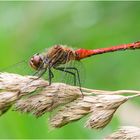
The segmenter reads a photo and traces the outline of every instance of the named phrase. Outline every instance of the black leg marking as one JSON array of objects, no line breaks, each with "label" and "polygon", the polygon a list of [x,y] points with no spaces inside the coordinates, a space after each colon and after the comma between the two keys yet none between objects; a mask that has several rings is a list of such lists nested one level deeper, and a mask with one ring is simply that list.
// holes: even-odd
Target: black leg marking
[{"label": "black leg marking", "polygon": [[71,69],[76,71],[78,80],[79,85],[81,88],[81,83],[80,79],[79,70],[77,68],[73,67],[67,67],[67,69]]},{"label": "black leg marking", "polygon": [[38,70],[31,75],[34,76],[38,74],[40,72]]},{"label": "black leg marking", "polygon": [[73,76],[74,74],[74,82],[75,84],[73,85],[76,85],[76,74],[73,72],[67,70],[75,70],[77,74],[78,81],[80,90],[82,94],[82,96],[84,96],[81,88],[81,84],[79,72],[77,68],[73,67],[58,67],[54,69],[59,70],[72,74]]},{"label": "black leg marking", "polygon": [[70,74],[73,75],[74,79],[74,86],[76,86],[76,74],[73,72],[66,70],[66,68],[64,67],[56,67],[58,68],[55,67],[54,69],[62,71]]},{"label": "black leg marking", "polygon": [[[44,69],[44,71],[43,69],[41,73],[36,79],[36,80],[42,77],[47,70],[48,69]],[[39,71],[38,70],[38,72],[39,72]]]},{"label": "black leg marking", "polygon": [[51,78],[54,78],[54,75],[52,71],[50,69]]},{"label": "black leg marking", "polygon": [[[50,86],[52,82],[52,78],[54,78],[54,74],[52,72],[50,68],[48,68],[48,72],[49,77],[48,78],[49,84]],[[43,76],[47,70],[47,69],[43,69],[45,70],[42,70],[41,74],[34,80],[37,80]],[[34,76],[40,72],[41,71],[38,71],[34,73],[33,76]]]},{"label": "black leg marking", "polygon": [[51,68],[48,68],[49,80],[48,78],[49,82],[49,85],[51,85],[52,81],[52,79],[54,76],[51,70]]},{"label": "black leg marking", "polygon": [[67,67],[67,69],[71,69],[76,71],[78,80],[80,90],[82,94],[82,96],[84,96],[81,88],[81,82],[80,78],[79,71],[77,68],[73,67]]},{"label": "black leg marking", "polygon": [[[41,76],[42,78],[42,76],[46,71],[48,69],[44,69],[44,70],[37,78],[33,79],[29,82],[28,81],[27,85],[31,83],[35,80],[38,80]],[[35,72],[38,73],[40,71]]]}]

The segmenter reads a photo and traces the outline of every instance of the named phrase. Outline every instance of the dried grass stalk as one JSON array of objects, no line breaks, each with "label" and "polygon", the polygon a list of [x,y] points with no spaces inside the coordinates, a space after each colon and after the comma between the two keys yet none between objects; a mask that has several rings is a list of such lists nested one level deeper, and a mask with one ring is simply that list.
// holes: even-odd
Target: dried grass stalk
[{"label": "dried grass stalk", "polygon": [[128,98],[124,96],[118,95],[98,95],[96,96],[85,96],[84,98],[78,99],[71,103],[66,105],[59,110],[51,119],[50,121],[51,125],[52,126],[56,128],[61,127],[66,124],[80,119],[85,116],[85,115],[90,114],[91,116],[87,122],[86,125],[86,127],[92,128],[96,128],[96,129],[105,127],[110,121],[117,108],[126,101],[127,101]]},{"label": "dried grass stalk", "polygon": [[[84,97],[82,95],[79,89],[79,87],[73,86],[68,85],[60,83],[54,83],[50,86],[48,86],[48,82],[44,80],[40,79],[35,80],[37,77],[29,76],[23,76],[15,74],[5,73],[0,73],[0,110],[1,114],[5,113],[12,104],[15,103],[15,110],[28,113],[33,113],[37,118],[47,112],[55,110],[55,114],[53,114],[50,120],[50,123],[53,127],[58,128],[63,126],[73,121],[79,120],[87,115],[91,115],[86,124],[86,127],[99,129],[105,127],[109,123],[118,107],[128,100],[135,97],[140,96],[140,91],[127,90],[111,91],[95,90],[83,88],[82,89]],[[118,95],[120,94],[124,94],[127,93],[132,93],[135,95],[128,96]],[[30,94],[35,91],[42,86],[42,89],[37,92],[39,93]]]},{"label": "dried grass stalk", "polygon": [[42,90],[39,94],[31,95],[30,97],[23,99],[18,100],[15,105],[15,109],[22,112],[29,112],[33,113],[36,117],[38,117],[49,111],[51,111],[55,108],[56,108],[61,105],[66,104],[75,100],[82,95],[81,94],[81,93],[77,87],[75,87],[67,85],[67,88],[65,84],[60,83],[56,83],[49,86],[48,86]]},{"label": "dried grass stalk", "polygon": [[97,128],[95,129],[103,128],[110,122],[115,112],[118,108],[121,105],[128,100],[128,97],[127,97],[120,95],[99,95],[97,96],[96,97],[96,101],[93,103],[95,104],[92,108],[92,113],[89,120],[87,121],[86,126],[86,127],[91,128]]},{"label": "dried grass stalk", "polygon": [[40,79],[32,81],[37,77],[27,76],[22,76],[17,74],[7,73],[0,73],[0,115],[1,115],[7,111],[11,106],[14,103],[23,96],[27,95],[29,93],[34,92],[37,88],[46,86],[47,84],[48,86],[48,82]]},{"label": "dried grass stalk", "polygon": [[1,92],[0,95],[0,115],[1,115],[7,111],[11,106],[19,97],[19,96],[18,92]]},{"label": "dried grass stalk", "polygon": [[37,77],[31,76],[23,76],[16,74],[10,73],[6,73],[7,72],[3,73],[0,73],[0,90],[7,91],[20,91],[23,95],[23,93],[27,93],[34,92],[37,88],[47,86],[48,84],[48,82],[44,80],[41,79],[35,80]]},{"label": "dried grass stalk", "polygon": [[112,140],[119,139],[136,140],[140,139],[140,128],[132,126],[125,126],[121,127],[118,131],[113,133],[113,134],[110,135],[105,138],[107,140]]}]

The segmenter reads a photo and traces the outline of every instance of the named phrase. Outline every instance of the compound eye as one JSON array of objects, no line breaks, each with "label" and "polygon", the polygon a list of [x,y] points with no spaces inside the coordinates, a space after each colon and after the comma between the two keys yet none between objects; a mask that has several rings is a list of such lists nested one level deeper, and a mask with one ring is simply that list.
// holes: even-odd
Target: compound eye
[{"label": "compound eye", "polygon": [[38,69],[42,63],[42,60],[40,55],[39,54],[35,54],[30,60],[30,66],[35,69]]}]

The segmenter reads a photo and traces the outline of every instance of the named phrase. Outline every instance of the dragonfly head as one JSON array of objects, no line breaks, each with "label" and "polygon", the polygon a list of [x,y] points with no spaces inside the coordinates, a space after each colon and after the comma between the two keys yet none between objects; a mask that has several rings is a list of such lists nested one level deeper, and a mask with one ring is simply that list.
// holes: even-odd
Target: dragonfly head
[{"label": "dragonfly head", "polygon": [[43,63],[43,59],[40,54],[36,54],[32,56],[29,62],[30,66],[34,69],[37,70],[37,69],[42,67]]}]

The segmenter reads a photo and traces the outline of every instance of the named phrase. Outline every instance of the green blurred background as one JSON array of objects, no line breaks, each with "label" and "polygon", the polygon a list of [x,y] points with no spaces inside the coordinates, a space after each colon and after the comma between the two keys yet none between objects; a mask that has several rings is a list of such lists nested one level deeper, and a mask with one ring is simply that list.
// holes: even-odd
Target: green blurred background
[{"label": "green blurred background", "polygon": [[[75,48],[86,48],[91,49],[111,46],[134,42],[140,40],[140,2],[76,2],[71,2],[0,2],[0,68],[8,66],[26,58],[41,50],[55,44],[66,44],[74,47]],[[83,60],[83,63],[86,70],[86,77],[84,86],[88,88],[109,90],[130,89],[140,90],[140,66],[139,62],[140,58],[140,50],[130,51],[112,53],[96,56]],[[116,129],[123,123],[118,112],[109,125],[105,128],[99,131],[95,130],[91,130],[84,128],[85,119],[70,124],[60,129],[56,129],[52,131],[49,131],[47,119],[49,115],[45,115],[37,119],[33,115],[22,114],[15,112],[12,109],[0,117],[0,138],[55,138],[53,139],[62,138],[87,138],[102,138]],[[131,102],[137,106],[138,106],[140,101],[135,99]],[[127,118],[127,113],[125,117]]]}]

